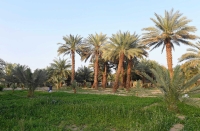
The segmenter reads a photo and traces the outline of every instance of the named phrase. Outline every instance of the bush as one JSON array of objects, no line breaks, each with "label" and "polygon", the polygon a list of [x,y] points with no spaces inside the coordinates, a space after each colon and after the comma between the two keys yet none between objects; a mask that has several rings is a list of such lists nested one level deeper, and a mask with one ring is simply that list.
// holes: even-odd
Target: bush
[{"label": "bush", "polygon": [[0,91],[3,91],[4,85],[0,84]]}]

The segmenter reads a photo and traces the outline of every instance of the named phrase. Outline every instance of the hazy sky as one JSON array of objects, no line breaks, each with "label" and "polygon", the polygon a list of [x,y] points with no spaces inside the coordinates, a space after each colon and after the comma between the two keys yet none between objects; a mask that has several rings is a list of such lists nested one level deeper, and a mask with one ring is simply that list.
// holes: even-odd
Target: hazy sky
[{"label": "hazy sky", "polygon": [[[31,0],[0,0],[0,57],[7,62],[15,63],[19,63],[23,65],[28,65],[31,69],[44,68],[50,64],[57,55],[58,43],[64,43],[63,36],[71,34],[75,35],[78,34],[85,38],[90,34],[101,32],[110,36],[120,30],[123,31],[129,31],[132,33],[136,32],[137,34],[141,35],[142,33],[141,29],[145,27],[154,26],[154,25],[150,18],[155,18],[154,13],[156,13],[163,16],[165,10],[171,10],[173,7],[175,11],[178,10],[185,16],[193,21],[189,25],[197,26],[198,31],[194,34],[200,36],[200,5],[200,0],[124,0]],[[149,53],[148,59],[155,60],[166,66],[166,56],[165,51],[161,55],[161,48],[157,48]],[[177,59],[185,52],[188,47],[183,45],[179,47],[175,46],[175,50],[173,53],[173,62],[175,66],[177,63]],[[85,63],[80,61],[80,57],[76,56],[76,69],[82,65]],[[65,58],[69,58],[69,56],[65,56]]]}]

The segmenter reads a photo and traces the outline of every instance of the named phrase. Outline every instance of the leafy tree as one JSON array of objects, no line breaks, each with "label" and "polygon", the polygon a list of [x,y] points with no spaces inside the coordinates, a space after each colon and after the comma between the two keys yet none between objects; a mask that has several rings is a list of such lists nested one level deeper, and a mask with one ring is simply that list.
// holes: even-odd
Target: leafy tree
[{"label": "leafy tree", "polygon": [[90,61],[95,61],[94,72],[94,82],[92,87],[96,89],[98,88],[98,80],[99,64],[99,56],[100,56],[102,52],[101,51],[101,47],[107,42],[107,38],[105,34],[99,33],[101,34],[94,33],[96,34],[90,34],[85,41],[85,44],[82,45],[80,55],[81,55],[81,59],[86,61],[90,58],[91,58]]},{"label": "leafy tree", "polygon": [[174,45],[176,45],[180,46],[181,43],[185,45],[190,45],[191,47],[192,43],[188,40],[194,40],[198,37],[194,35],[189,32],[195,32],[197,29],[193,26],[189,26],[188,23],[192,21],[190,20],[189,20],[180,13],[179,12],[179,11],[174,12],[172,8],[171,12],[165,11],[165,16],[163,17],[155,13],[156,19],[151,18],[155,25],[155,27],[150,27],[142,29],[147,32],[145,33],[143,33],[143,38],[142,36],[143,44],[150,46],[150,47],[153,46],[152,50],[161,46],[162,45],[163,46],[162,51],[163,53],[164,48],[166,48],[167,60],[168,69],[169,69],[171,77],[172,77],[173,73],[172,60],[172,47],[174,50]]},{"label": "leafy tree", "polygon": [[[135,57],[140,57],[144,54],[146,54],[143,48],[143,47],[138,44],[139,38],[139,36],[134,33],[135,34],[131,34],[128,31],[123,33],[120,31],[115,34],[114,33],[110,39],[110,43],[106,45],[105,46],[103,49],[103,58],[107,60],[115,58],[119,58],[119,60],[116,74],[115,78],[115,82],[113,88],[113,92],[117,92],[116,91],[119,86],[119,77],[123,67],[123,64],[126,56],[130,60]],[[130,79],[130,75],[128,75],[128,82]],[[128,67],[131,68],[131,66]],[[130,73],[129,71],[128,73]]]},{"label": "leafy tree", "polygon": [[183,94],[188,93],[197,93],[199,90],[200,92],[200,86],[197,86],[191,89],[190,86],[197,82],[197,81],[200,77],[200,74],[198,74],[191,78],[190,80],[186,81],[185,80],[185,76],[183,72],[181,70],[180,66],[176,66],[174,69],[174,73],[172,77],[171,78],[169,70],[165,69],[161,66],[157,65],[156,64],[154,69],[151,69],[151,71],[154,75],[155,76],[155,80],[153,80],[150,76],[145,73],[142,74],[148,79],[157,87],[162,91],[164,95],[164,99],[167,105],[167,108],[170,110],[174,111],[178,111],[178,107],[177,104],[180,100]]},{"label": "leafy tree", "polygon": [[72,63],[71,74],[71,82],[73,82],[75,77],[75,51],[76,53],[79,49],[79,46],[82,42],[82,37],[78,35],[75,36],[70,34],[69,36],[63,37],[63,39],[65,42],[65,44],[59,43],[57,44],[61,45],[58,49],[57,51],[59,55],[62,54],[66,55],[70,54],[72,62],[70,63]]}]

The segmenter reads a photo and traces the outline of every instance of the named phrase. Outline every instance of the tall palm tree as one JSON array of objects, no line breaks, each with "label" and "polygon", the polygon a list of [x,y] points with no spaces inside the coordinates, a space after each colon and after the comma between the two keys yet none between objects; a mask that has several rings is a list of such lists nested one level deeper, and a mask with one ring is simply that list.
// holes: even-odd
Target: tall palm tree
[{"label": "tall palm tree", "polygon": [[[55,81],[56,80],[54,79],[58,79],[56,81],[60,81],[59,82],[58,90],[61,86],[62,84],[62,81],[63,81],[67,79],[66,78],[69,76],[70,72],[69,69],[71,66],[71,65],[67,59],[63,59],[59,58],[60,59],[54,59],[52,64],[51,62],[49,69],[48,67],[48,70],[50,75],[51,73],[52,77],[51,79]],[[62,80],[61,82],[61,78]]]},{"label": "tall palm tree", "polygon": [[99,47],[101,47],[107,42],[107,38],[105,34],[99,33],[101,34],[94,33],[96,34],[90,34],[85,41],[85,44],[83,44],[81,53],[82,60],[83,60],[87,61],[90,57],[91,58],[90,61],[95,61],[94,70],[94,82],[92,87],[96,89],[98,88],[98,78],[99,62],[99,57],[101,53],[101,48]]},{"label": "tall palm tree", "polygon": [[134,44],[132,44],[131,48],[135,49],[139,49],[143,52],[138,52],[138,54],[136,54],[136,53],[129,57],[128,56],[127,63],[127,75],[126,84],[126,88],[128,91],[130,87],[131,77],[131,73],[133,66],[134,60],[137,59],[143,59],[143,57],[147,57],[148,55],[149,54],[145,51],[148,49],[146,46],[139,44],[137,43],[139,43],[139,39],[137,40],[136,40]]},{"label": "tall palm tree", "polygon": [[[128,59],[132,59],[132,58],[140,56],[145,53],[144,49],[139,46],[138,44],[139,40],[139,36],[134,33],[135,34],[131,34],[128,31],[123,33],[120,31],[115,34],[114,33],[110,39],[110,43],[106,45],[105,46],[103,49],[103,58],[106,59],[119,58],[118,66],[115,78],[115,82],[113,88],[113,92],[117,92],[116,91],[119,86],[119,77],[123,67],[124,58],[127,57]],[[128,67],[131,68],[131,66]]]},{"label": "tall palm tree", "polygon": [[69,36],[64,36],[63,39],[65,42],[65,44],[59,43],[57,44],[61,45],[58,49],[57,51],[59,56],[61,54],[67,55],[70,54],[71,56],[72,63],[71,74],[72,72],[71,77],[71,82],[73,82],[75,77],[75,52],[79,51],[78,50],[79,45],[82,43],[82,37],[78,35],[75,36],[70,34]]},{"label": "tall palm tree", "polygon": [[[188,48],[187,50],[188,52],[184,54],[179,58],[179,62],[187,61],[186,62],[186,63],[193,67],[195,67],[199,65],[200,59],[200,42],[198,42],[193,46],[194,48]],[[195,47],[197,49],[194,49]]]},{"label": "tall palm tree", "polygon": [[113,66],[114,65],[110,62],[101,58],[100,57],[99,64],[99,73],[102,80],[101,82],[102,84],[102,88],[105,89],[107,85],[108,74],[109,76],[111,73],[111,69]]},{"label": "tall palm tree", "polygon": [[150,46],[150,47],[153,46],[152,50],[161,46],[162,45],[163,46],[162,51],[163,53],[164,48],[166,48],[167,60],[168,69],[170,72],[170,76],[174,75],[173,74],[173,70],[172,55],[172,47],[174,50],[174,45],[176,45],[180,46],[180,42],[181,43],[185,45],[191,45],[193,44],[189,41],[187,40],[194,40],[198,37],[194,35],[189,32],[194,32],[197,30],[196,27],[192,26],[189,26],[188,23],[192,21],[190,20],[189,20],[180,13],[179,12],[179,11],[174,12],[172,8],[171,12],[165,11],[165,16],[163,17],[155,13],[156,19],[151,18],[155,25],[155,27],[150,27],[142,29],[147,32],[145,33],[143,33],[143,38],[142,36],[143,44]]}]

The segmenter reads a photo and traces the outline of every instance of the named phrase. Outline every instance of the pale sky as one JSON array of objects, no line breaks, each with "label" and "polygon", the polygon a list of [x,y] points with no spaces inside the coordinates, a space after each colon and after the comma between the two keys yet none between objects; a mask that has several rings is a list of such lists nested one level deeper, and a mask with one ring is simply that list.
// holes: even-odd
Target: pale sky
[{"label": "pale sky", "polygon": [[[0,57],[7,62],[16,63],[23,65],[28,65],[33,71],[37,68],[45,68],[57,57],[57,50],[59,46],[57,43],[64,43],[63,36],[71,34],[75,35],[78,34],[85,38],[90,34],[99,33],[101,32],[108,35],[108,37],[120,30],[123,31],[129,31],[132,33],[136,32],[137,34],[141,35],[142,33],[141,29],[147,27],[154,25],[150,18],[155,18],[154,13],[164,16],[164,10],[170,11],[173,8],[180,11],[185,16],[192,21],[189,25],[195,26],[199,30],[194,34],[200,36],[200,5],[200,0],[124,0],[31,0],[0,0]],[[166,66],[166,56],[165,51],[161,55],[161,47],[149,52],[148,59],[155,60],[159,63]],[[177,59],[185,52],[188,47],[183,45],[179,47],[175,46],[175,51],[173,51],[173,61],[174,65],[177,65]],[[85,63],[80,61],[80,57],[76,54],[76,69]],[[65,58],[69,58],[69,56],[65,56]]]}]

